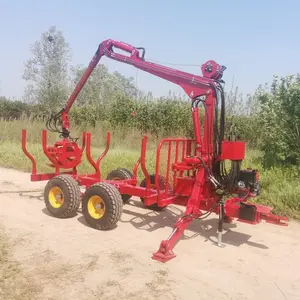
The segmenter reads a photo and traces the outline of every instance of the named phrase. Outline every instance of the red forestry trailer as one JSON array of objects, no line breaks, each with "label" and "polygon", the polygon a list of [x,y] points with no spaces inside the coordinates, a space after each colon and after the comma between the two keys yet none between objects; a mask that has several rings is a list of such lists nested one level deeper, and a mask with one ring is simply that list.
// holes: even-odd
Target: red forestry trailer
[{"label": "red forestry trailer", "polygon": [[[258,170],[240,168],[245,155],[245,142],[235,140],[235,138],[225,139],[225,101],[222,76],[226,68],[211,60],[201,65],[202,76],[192,74],[146,61],[144,48],[134,47],[128,44],[108,39],[100,44],[86,71],[76,86],[63,109],[50,117],[46,124],[49,131],[60,133],[60,140],[53,145],[47,145],[47,131],[43,129],[42,136],[43,151],[54,169],[53,173],[38,173],[35,159],[26,148],[26,129],[22,130],[22,150],[32,162],[31,181],[48,181],[44,190],[44,200],[49,213],[59,218],[70,217],[82,204],[82,211],[87,223],[98,230],[107,230],[116,224],[121,216],[124,203],[132,196],[138,196],[145,206],[151,209],[160,210],[172,204],[186,207],[184,214],[178,219],[170,236],[161,242],[159,249],[151,258],[164,262],[174,257],[173,248],[191,222],[196,219],[202,219],[213,213],[218,214],[218,246],[222,245],[223,222],[230,222],[234,219],[251,224],[257,224],[263,220],[269,223],[286,226],[289,218],[271,214],[272,208],[248,202],[250,198],[257,196],[260,191]],[[112,170],[104,180],[101,175],[100,163],[108,151],[110,143],[110,135],[108,131],[106,149],[96,161],[91,156],[91,134],[83,131],[81,147],[70,135],[70,127],[69,112],[78,95],[99,61],[103,56],[130,65],[181,86],[190,99],[194,133],[194,138],[165,138],[157,145],[155,174],[149,174],[146,165],[147,135],[142,138],[140,157],[135,164],[132,171],[122,168]],[[91,174],[78,174],[77,168],[81,163],[84,151],[89,162],[96,171]],[[145,178],[138,185],[137,174],[139,166]],[[204,106],[204,119],[200,123],[199,112],[199,105]],[[227,160],[231,166],[228,171],[225,166]],[[125,51],[121,53],[114,52],[114,48]],[[165,171],[161,170],[164,163]],[[81,192],[80,186],[86,191]],[[162,158],[165,153],[166,159]]]}]

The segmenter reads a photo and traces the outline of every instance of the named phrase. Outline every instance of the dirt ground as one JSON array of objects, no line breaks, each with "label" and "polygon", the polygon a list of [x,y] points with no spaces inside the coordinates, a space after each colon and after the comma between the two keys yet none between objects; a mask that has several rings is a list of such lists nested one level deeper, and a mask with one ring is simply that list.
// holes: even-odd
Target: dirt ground
[{"label": "dirt ground", "polygon": [[[287,228],[264,223],[254,226],[239,223],[231,225],[227,224],[224,238],[225,248],[220,248],[215,245],[217,220],[215,216],[203,221],[195,221],[185,233],[185,237],[175,247],[176,258],[164,264],[151,259],[151,254],[158,249],[161,240],[166,239],[171,232],[171,227],[183,209],[173,206],[162,213],[156,213],[142,207],[137,199],[125,205],[122,217],[115,229],[105,232],[95,230],[87,226],[80,211],[76,217],[61,220],[50,216],[45,209],[42,193],[45,182],[31,183],[29,174],[1,168],[0,173],[0,223],[8,239],[9,251],[13,257],[5,262],[11,265],[4,270],[3,261],[0,281],[4,299],[49,299],[53,300],[76,299],[80,300],[107,299],[140,299],[219,299],[270,299],[274,300],[289,299],[293,300],[300,299],[300,225],[293,221]],[[7,273],[15,270],[12,279]]]}]

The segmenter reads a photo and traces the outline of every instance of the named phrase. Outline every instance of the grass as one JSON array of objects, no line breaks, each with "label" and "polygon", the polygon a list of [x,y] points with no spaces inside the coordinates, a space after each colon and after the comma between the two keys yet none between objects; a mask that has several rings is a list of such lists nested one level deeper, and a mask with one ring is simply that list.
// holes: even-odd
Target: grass
[{"label": "grass", "polygon": [[[41,141],[41,133],[43,129],[43,124],[16,121],[10,122],[0,121],[0,166],[10,168],[17,169],[23,171],[31,171],[31,162],[24,154],[21,147],[21,132],[22,128],[27,128],[27,150],[35,157],[37,164],[38,172],[50,172],[54,170],[46,164],[50,163],[43,152]],[[140,147],[143,136],[136,137],[133,131],[129,134],[121,131],[111,132],[111,140],[110,149],[101,164],[101,173],[104,178],[112,170],[120,166],[132,170],[135,163],[139,158],[141,154]],[[89,130],[92,134],[91,148],[92,157],[96,160],[104,150],[106,145],[106,130]],[[147,157],[147,167],[153,171],[155,166],[153,140],[149,139],[149,145],[148,149],[149,153]],[[84,155],[82,164],[78,168],[79,172],[88,173],[94,172],[93,168],[89,163]],[[58,133],[48,133],[48,145],[53,144],[58,138]],[[81,137],[80,129],[72,131],[72,136]],[[139,169],[139,177],[143,174]]]},{"label": "grass", "polygon": [[[263,170],[261,163],[261,159],[262,153],[257,150],[249,150],[248,148],[242,168],[252,167],[260,169],[262,191],[260,196],[255,199],[256,202],[272,206],[275,213],[286,215],[295,219],[300,219],[300,186],[297,177],[297,170],[289,168],[275,168],[267,170]],[[24,121],[0,121],[0,166],[26,171],[31,171],[31,163],[27,157],[23,154],[21,147],[21,129],[26,128],[28,132],[28,149],[37,159],[39,172],[50,172],[52,169],[46,165],[47,159],[43,153],[41,145],[41,132],[44,127],[43,123]],[[131,170],[140,155],[140,148],[142,136],[138,132],[122,130],[111,131],[111,146],[107,155],[104,159],[101,165],[101,170],[104,177],[112,170],[118,167],[124,167]],[[94,158],[98,157],[105,147],[105,141],[107,129],[105,126],[99,126],[88,131],[92,132],[92,154]],[[150,173],[154,172],[155,168],[155,150],[157,142],[155,138],[150,136],[148,141],[147,158],[147,167]],[[93,169],[84,157],[83,164],[79,167],[79,171],[85,173],[93,172]],[[57,139],[57,134],[50,133],[48,140],[49,145]],[[73,136],[80,137],[82,128],[75,128],[72,132]],[[140,169],[138,175],[139,180],[142,180],[143,176]],[[166,160],[162,160],[163,164]]]}]

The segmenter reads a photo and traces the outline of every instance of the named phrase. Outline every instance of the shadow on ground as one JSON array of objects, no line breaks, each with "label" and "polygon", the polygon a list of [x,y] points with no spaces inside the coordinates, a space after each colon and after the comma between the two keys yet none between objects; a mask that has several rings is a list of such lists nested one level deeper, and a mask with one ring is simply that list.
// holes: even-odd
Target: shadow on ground
[{"label": "shadow on ground", "polygon": [[[140,201],[130,200],[124,207],[120,223],[129,223],[137,229],[151,232],[168,226],[172,230],[174,225],[182,214],[182,211],[178,208],[174,206],[168,206],[165,210],[160,212],[150,211],[148,209],[144,212],[130,210],[130,207],[137,208],[135,207],[144,208],[143,205]],[[200,220],[194,220],[188,227],[181,239],[186,240],[194,238],[198,236],[204,237],[206,241],[210,241],[215,244],[217,241],[218,217]],[[233,228],[237,228],[238,226],[232,223],[225,223],[222,241],[227,244],[239,247],[243,244],[263,249],[268,249],[268,247],[262,244],[249,241],[251,235],[246,234],[230,230]],[[191,235],[186,232],[192,232]]]},{"label": "shadow on ground", "polygon": [[[144,207],[141,201],[131,199],[124,205],[122,216],[117,225],[110,229],[111,230],[115,229],[123,223],[129,223],[136,229],[151,232],[158,230],[162,228],[169,227],[171,232],[175,223],[182,214],[182,210],[181,210],[175,206],[171,205],[162,211],[158,212],[150,210]],[[182,240],[187,240],[200,236],[204,238],[206,243],[208,240],[216,245],[217,239],[218,217],[212,218],[211,217],[207,219],[193,221],[188,227],[181,239]],[[222,239],[223,243],[238,247],[244,244],[261,249],[268,249],[268,247],[262,244],[250,241],[251,235],[246,234],[232,230],[233,228],[237,228],[239,225],[224,223],[224,230]],[[35,199],[39,201],[43,201],[43,193],[39,192],[30,193],[26,192],[19,192],[20,197],[25,197],[31,199]],[[76,219],[83,225],[90,227],[85,220],[84,216],[82,215],[81,208],[69,218],[71,218],[81,215]],[[46,208],[41,211],[48,216],[52,217]]]}]

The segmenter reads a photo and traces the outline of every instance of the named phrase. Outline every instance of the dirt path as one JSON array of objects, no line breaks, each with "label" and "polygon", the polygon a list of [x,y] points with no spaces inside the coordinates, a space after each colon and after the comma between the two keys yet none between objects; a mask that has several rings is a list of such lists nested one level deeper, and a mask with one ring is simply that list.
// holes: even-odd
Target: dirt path
[{"label": "dirt path", "polygon": [[[263,223],[257,226],[252,226],[240,223],[236,226],[227,224],[228,229],[224,235],[225,248],[221,249],[214,245],[216,238],[216,218],[193,223],[185,235],[185,239],[180,241],[175,248],[176,258],[164,264],[151,260],[151,254],[158,249],[161,240],[167,238],[171,231],[171,227],[181,212],[177,207],[171,207],[161,214],[139,207],[139,201],[133,200],[125,206],[123,216],[116,229],[106,232],[97,231],[87,226],[80,212],[73,218],[62,220],[50,217],[44,207],[42,192],[45,182],[31,183],[28,174],[8,169],[0,169],[0,224],[8,238],[9,247],[15,261],[9,260],[10,266],[3,271],[3,265],[0,273],[4,278],[0,287],[18,295],[22,300],[45,299],[53,300],[74,299],[78,300],[111,299],[203,299],[270,299],[274,300],[289,299],[293,300],[300,299],[300,225],[294,222],[288,227],[280,227]],[[15,271],[13,280],[7,275],[9,271]],[[21,191],[38,190],[38,192],[23,192]]]}]

